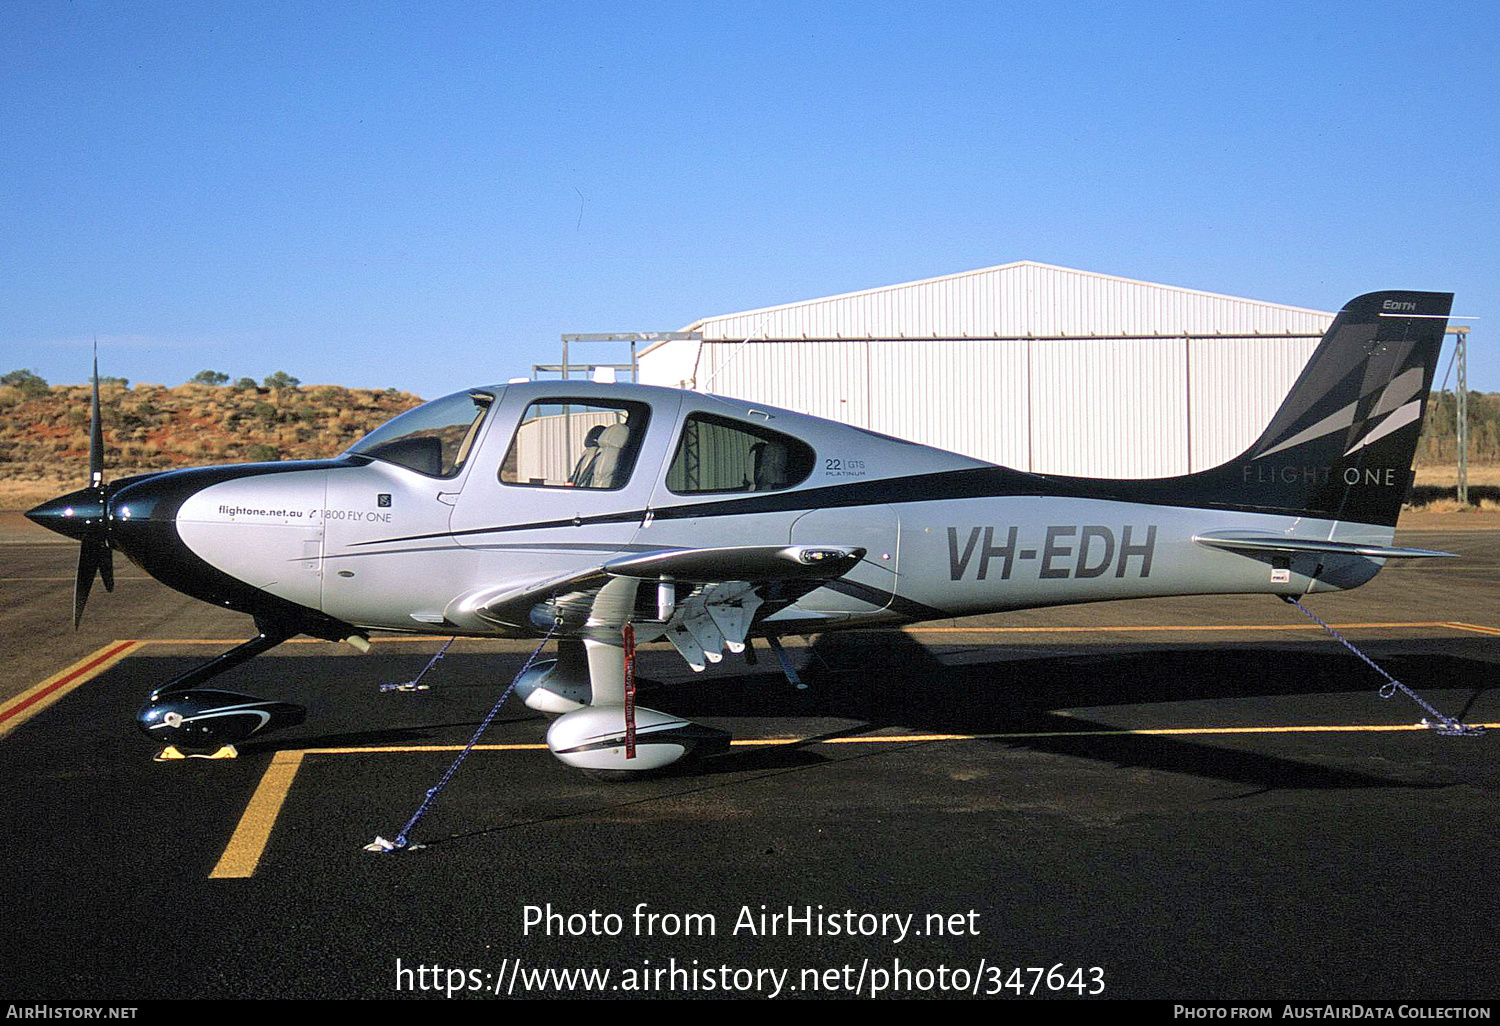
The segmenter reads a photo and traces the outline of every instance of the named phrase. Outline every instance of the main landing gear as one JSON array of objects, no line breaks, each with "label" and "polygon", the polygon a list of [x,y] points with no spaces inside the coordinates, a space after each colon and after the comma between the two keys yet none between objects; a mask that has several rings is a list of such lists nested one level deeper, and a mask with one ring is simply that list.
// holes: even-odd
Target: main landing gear
[{"label": "main landing gear", "polygon": [[633,677],[633,633],[628,626],[620,642],[592,638],[559,640],[557,659],[537,664],[518,681],[516,690],[528,707],[559,716],[547,731],[546,741],[554,756],[568,765],[610,777],[629,776],[666,767],[686,757],[703,757],[727,750],[730,734],[666,713],[634,705],[632,688],[627,679]]}]

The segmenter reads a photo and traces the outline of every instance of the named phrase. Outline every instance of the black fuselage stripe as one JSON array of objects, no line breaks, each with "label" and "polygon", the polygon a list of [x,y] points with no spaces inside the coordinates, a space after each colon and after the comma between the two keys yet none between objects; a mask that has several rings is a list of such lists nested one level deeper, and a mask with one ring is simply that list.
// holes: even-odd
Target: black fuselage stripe
[{"label": "black fuselage stripe", "polygon": [[1157,506],[1166,506],[1275,515],[1297,515],[1309,512],[1282,506],[1265,506],[1233,501],[1207,501],[1201,482],[1180,478],[1108,481],[1083,478],[1046,478],[1000,467],[985,467],[775,493],[701,503],[624,511],[556,520],[492,526],[360,542],[350,547],[578,526],[643,521],[649,513],[655,520],[694,519],[880,505],[894,505],[960,499],[1007,498],[1074,498]]},{"label": "black fuselage stripe", "polygon": [[[325,561],[383,555],[425,553],[471,553],[477,551],[503,551],[508,552],[541,551],[590,552],[608,553],[625,552],[653,553],[663,551],[673,547],[624,543],[575,543],[560,541],[545,543],[450,545],[353,551],[326,555],[322,557]],[[287,562],[301,562],[303,557],[293,557]],[[412,539],[396,539],[393,544]],[[452,537],[447,534],[427,537]],[[360,545],[374,543],[354,543]]]}]

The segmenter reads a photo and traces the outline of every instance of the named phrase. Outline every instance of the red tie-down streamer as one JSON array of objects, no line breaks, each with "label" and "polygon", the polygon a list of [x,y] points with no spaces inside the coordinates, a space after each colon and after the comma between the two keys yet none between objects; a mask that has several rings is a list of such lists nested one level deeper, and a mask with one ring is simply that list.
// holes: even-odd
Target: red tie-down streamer
[{"label": "red tie-down streamer", "polygon": [[624,710],[626,759],[633,759],[636,755],[635,688],[635,676],[634,672],[636,651],[633,624],[627,623],[623,630],[624,668]]}]

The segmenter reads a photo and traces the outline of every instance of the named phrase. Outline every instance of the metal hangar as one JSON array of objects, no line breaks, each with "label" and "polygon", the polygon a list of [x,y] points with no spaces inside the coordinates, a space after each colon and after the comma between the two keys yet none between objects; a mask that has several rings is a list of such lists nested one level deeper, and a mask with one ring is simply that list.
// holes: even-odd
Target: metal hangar
[{"label": "metal hangar", "polygon": [[1237,455],[1261,432],[1335,315],[1330,313],[1023,261],[946,276],[701,319],[638,353],[639,381],[716,393],[805,412],[1032,472],[1127,478],[1170,476],[1212,467]]}]

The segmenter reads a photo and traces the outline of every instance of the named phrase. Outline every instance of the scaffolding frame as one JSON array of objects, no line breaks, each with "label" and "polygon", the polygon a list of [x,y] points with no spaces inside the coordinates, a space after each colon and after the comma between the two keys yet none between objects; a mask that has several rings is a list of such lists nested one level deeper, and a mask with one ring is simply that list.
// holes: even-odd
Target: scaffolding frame
[{"label": "scaffolding frame", "polygon": [[1462,505],[1469,505],[1468,488],[1467,360],[1468,337],[1470,330],[1469,326],[1450,326],[1446,332],[1456,338],[1455,360],[1457,373],[1456,384],[1455,422],[1457,470],[1457,501]]},{"label": "scaffolding frame", "polygon": [[[685,340],[702,342],[701,332],[660,331],[643,332],[617,332],[561,334],[561,364],[534,364],[532,368],[532,380],[538,380],[541,374],[558,374],[562,380],[569,380],[573,371],[582,371],[587,375],[598,370],[629,371],[631,383],[639,383],[639,371],[637,347],[640,343],[653,344],[657,342]],[[629,342],[630,363],[594,363],[572,364],[570,357],[570,345],[581,343],[607,343]]]}]

